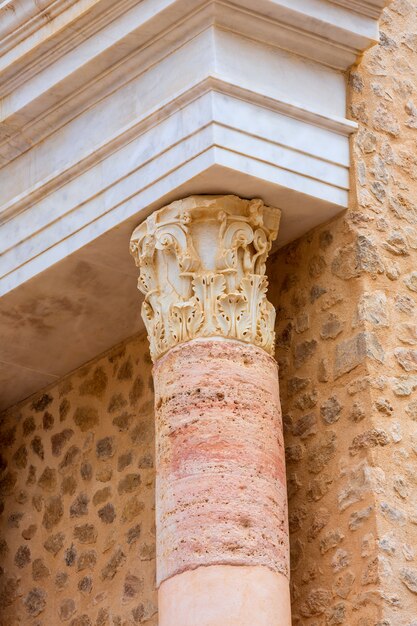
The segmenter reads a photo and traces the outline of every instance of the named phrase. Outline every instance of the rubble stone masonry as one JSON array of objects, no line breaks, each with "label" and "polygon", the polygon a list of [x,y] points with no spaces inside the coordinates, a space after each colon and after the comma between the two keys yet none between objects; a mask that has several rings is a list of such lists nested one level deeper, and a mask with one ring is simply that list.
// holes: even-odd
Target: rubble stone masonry
[{"label": "rubble stone masonry", "polygon": [[381,44],[369,50],[350,76],[350,115],[360,126],[352,141],[353,157],[350,209],[342,216],[286,247],[271,260],[268,272],[271,281],[270,298],[277,308],[277,356],[280,368],[280,387],[285,432],[290,526],[293,624],[299,626],[417,626],[417,187],[417,7],[415,1],[397,0],[384,12],[381,24]]},{"label": "rubble stone masonry", "polygon": [[0,626],[30,625],[111,626],[157,625],[157,608],[155,582],[154,479],[154,425],[151,369],[146,336],[141,335],[73,374],[4,415],[1,423],[0,528]]}]

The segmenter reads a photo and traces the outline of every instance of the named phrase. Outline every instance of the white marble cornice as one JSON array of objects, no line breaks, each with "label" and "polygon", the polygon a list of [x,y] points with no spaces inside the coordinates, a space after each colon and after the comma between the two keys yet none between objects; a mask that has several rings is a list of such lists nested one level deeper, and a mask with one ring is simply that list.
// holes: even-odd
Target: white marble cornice
[{"label": "white marble cornice", "polygon": [[[58,58],[65,54],[65,42],[77,33],[80,42],[94,34],[131,8],[137,8],[129,15],[130,33],[146,25],[147,33],[137,33],[146,39],[150,34],[156,36],[172,25],[178,26],[179,21],[211,3],[206,0],[196,0],[192,3],[182,0],[143,0],[139,3],[135,0],[119,0],[113,3],[108,0],[45,0],[41,3],[36,3],[32,0],[22,0],[18,3],[6,2],[0,5],[1,18],[0,31],[1,38],[0,53],[4,58],[2,66],[3,70],[15,64],[24,63],[23,57],[30,51],[33,57],[46,43],[55,50],[50,60]],[[218,23],[227,22],[226,7],[246,15],[252,19],[257,16],[264,21],[264,28],[268,30],[268,22],[274,22],[277,27],[288,27],[305,35],[314,34],[317,42],[321,39],[337,47],[342,43],[353,51],[361,52],[366,39],[370,43],[377,33],[375,22],[385,4],[384,0],[288,0],[242,0],[238,3],[219,0],[216,4],[219,9],[217,17]],[[291,46],[297,54],[304,52],[299,39],[295,38]],[[120,41],[129,33],[127,28],[120,28],[116,38]],[[151,24],[154,17],[158,17],[156,25]],[[327,60],[333,65],[334,61],[330,55]],[[88,14],[88,28],[84,28],[87,22],[85,18]]]},{"label": "white marble cornice", "polygon": [[377,18],[384,4],[381,0],[238,0],[28,0],[0,1],[0,327],[0,383],[4,391],[0,409],[16,401],[81,364],[138,330],[134,269],[127,252],[131,230],[154,210],[187,196],[203,194],[261,198],[266,205],[278,207],[283,215],[276,245],[281,246],[347,208],[349,177],[349,137],[357,125],[346,117],[346,71],[378,37]]},{"label": "white marble cornice", "polygon": [[41,29],[49,21],[55,18],[64,11],[79,1],[77,0],[43,0],[41,3],[34,0],[17,1],[13,0],[3,0],[0,4],[0,54],[3,54],[31,35],[37,30]]},{"label": "white marble cornice", "polygon": [[378,20],[381,14],[381,12],[392,0],[329,0],[334,4],[342,6],[350,10],[374,19]]},{"label": "white marble cornice", "polygon": [[[0,49],[0,91],[3,95],[0,132],[4,140],[11,136],[14,144],[19,130],[41,122],[51,131],[67,119],[65,109],[61,118],[56,112],[57,98],[75,113],[103,95],[96,87],[121,61],[128,62],[130,55],[158,40],[158,45],[152,45],[156,58],[182,42],[185,34],[214,24],[220,27],[281,48],[343,71],[349,67],[363,50],[377,39],[377,21],[345,6],[321,0],[256,0],[243,0],[237,5],[232,2],[195,0],[190,11],[190,3],[185,0],[129,0],[81,0],[74,2],[50,2],[38,16],[27,9],[30,19],[22,22],[22,13],[16,12],[17,28],[4,37]],[[87,105],[81,94],[86,85],[91,92]],[[32,136],[29,131],[29,140],[36,141],[37,135]],[[29,26],[36,20],[37,28]]]}]

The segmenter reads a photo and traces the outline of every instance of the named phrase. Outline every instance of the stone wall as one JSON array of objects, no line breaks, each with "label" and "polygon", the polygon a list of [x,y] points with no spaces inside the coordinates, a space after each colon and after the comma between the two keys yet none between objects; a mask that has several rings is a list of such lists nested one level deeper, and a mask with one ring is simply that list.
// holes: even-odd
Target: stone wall
[{"label": "stone wall", "polygon": [[156,626],[154,498],[154,427],[151,370],[146,337],[142,335],[115,349],[5,414],[1,421],[0,495],[1,518],[0,626],[62,624],[73,626],[131,626],[144,623]]},{"label": "stone wall", "polygon": [[285,427],[292,567],[293,625],[323,626],[341,624],[352,626],[417,626],[417,611],[417,281],[417,10],[415,2],[398,0],[385,10],[381,25],[381,44],[367,52],[359,66],[351,74],[350,115],[359,122],[359,131],[352,141],[353,165],[350,209],[341,217],[307,235],[278,253],[270,263],[271,297],[278,310],[277,325],[282,402]]}]

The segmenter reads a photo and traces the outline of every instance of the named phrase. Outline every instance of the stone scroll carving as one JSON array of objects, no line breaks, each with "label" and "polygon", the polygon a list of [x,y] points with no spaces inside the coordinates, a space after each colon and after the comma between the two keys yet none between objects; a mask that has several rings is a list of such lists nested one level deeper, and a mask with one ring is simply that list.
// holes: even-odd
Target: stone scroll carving
[{"label": "stone scroll carving", "polygon": [[134,230],[131,238],[130,249],[140,270],[138,287],[145,297],[142,307],[142,314],[149,337],[151,355],[154,361],[175,345],[199,337],[221,336],[255,344],[273,354],[275,310],[266,297],[268,281],[265,272],[265,263],[273,241],[277,235],[281,211],[267,206],[260,200],[244,200],[234,196],[193,196],[173,203],[155,212]]}]

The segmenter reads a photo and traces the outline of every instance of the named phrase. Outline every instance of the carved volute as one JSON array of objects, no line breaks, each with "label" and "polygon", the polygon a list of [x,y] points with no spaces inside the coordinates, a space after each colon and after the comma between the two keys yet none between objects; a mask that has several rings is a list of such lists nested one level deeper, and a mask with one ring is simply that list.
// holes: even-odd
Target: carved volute
[{"label": "carved volute", "polygon": [[154,361],[175,345],[199,337],[221,336],[255,344],[272,354],[274,349],[274,333],[275,311],[266,296],[268,282],[265,273],[266,260],[279,228],[280,210],[266,206],[260,199],[246,200],[233,196],[193,196],[173,203],[155,212],[132,233],[130,248],[140,272],[138,287],[145,296],[142,313],[149,337],[151,354]]}]

